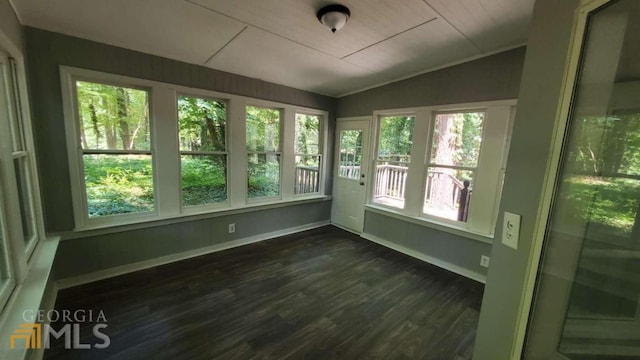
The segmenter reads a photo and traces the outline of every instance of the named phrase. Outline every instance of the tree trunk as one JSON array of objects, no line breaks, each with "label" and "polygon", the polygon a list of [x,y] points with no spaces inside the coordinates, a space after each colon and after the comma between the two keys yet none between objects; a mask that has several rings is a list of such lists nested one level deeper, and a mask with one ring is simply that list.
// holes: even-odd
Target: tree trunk
[{"label": "tree trunk", "polygon": [[126,92],[121,88],[117,88],[117,103],[118,109],[117,113],[118,119],[119,133],[122,143],[123,149],[128,150],[132,149],[133,145],[131,139],[131,133],[129,128],[128,119],[128,98]]}]

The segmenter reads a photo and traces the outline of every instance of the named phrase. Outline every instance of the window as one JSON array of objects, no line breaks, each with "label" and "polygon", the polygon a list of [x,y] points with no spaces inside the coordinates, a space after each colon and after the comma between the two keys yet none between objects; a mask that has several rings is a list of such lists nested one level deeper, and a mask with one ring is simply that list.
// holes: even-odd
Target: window
[{"label": "window", "polygon": [[86,81],[76,81],[78,123],[82,161],[83,185],[86,196],[86,215],[91,218],[133,213],[141,213],[154,211],[155,206],[153,168],[151,146],[151,130],[148,91],[126,87]]},{"label": "window", "polygon": [[280,143],[280,129],[281,117],[280,110],[274,109],[251,106],[247,106],[246,111],[246,146],[248,153],[248,191],[247,195],[249,199],[276,197],[280,195],[280,162],[281,158]]},{"label": "window", "polygon": [[190,206],[225,203],[227,199],[227,175],[228,171],[227,160],[226,129],[226,104],[222,101],[186,96],[178,96],[179,141],[181,160],[181,178],[182,206]]},{"label": "window", "polygon": [[430,157],[425,184],[425,199],[423,212],[433,216],[456,221],[466,222],[468,218],[468,211],[474,183],[473,179],[477,167],[482,139],[482,132],[485,112],[470,112],[439,113],[435,115],[435,121],[432,132]]},{"label": "window", "polygon": [[385,116],[380,118],[379,123],[378,152],[376,162],[376,169],[374,191],[374,201],[379,203],[398,208],[404,208],[407,175],[409,163],[411,162],[411,150],[413,142],[413,132],[415,120],[415,116]]},{"label": "window", "polygon": [[310,115],[297,113],[295,120],[295,180],[294,195],[305,194],[319,193],[320,189],[320,167],[322,158],[320,144],[320,129],[321,117],[318,115]]},{"label": "window", "polygon": [[377,112],[378,126],[376,168],[370,202],[383,210],[387,208],[398,214],[409,216],[442,226],[457,229],[484,236],[491,236],[494,230],[505,167],[510,134],[510,124],[514,111],[515,101],[498,101],[494,102],[418,108],[410,110],[403,108],[404,115],[386,111]]},{"label": "window", "polygon": [[323,122],[328,116],[324,111],[146,80],[62,66],[61,73],[75,225],[76,231],[203,214],[297,200],[323,196],[324,155],[327,129]]},{"label": "window", "polygon": [[360,171],[362,159],[362,130],[343,130],[340,134],[340,141],[339,156],[340,162],[338,174],[339,177],[355,180],[360,180]]}]

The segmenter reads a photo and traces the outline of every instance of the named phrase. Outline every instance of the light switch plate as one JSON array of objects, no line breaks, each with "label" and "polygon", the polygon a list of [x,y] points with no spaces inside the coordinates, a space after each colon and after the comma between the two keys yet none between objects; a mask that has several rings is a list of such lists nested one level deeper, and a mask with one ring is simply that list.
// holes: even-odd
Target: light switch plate
[{"label": "light switch plate", "polygon": [[515,214],[509,212],[505,212],[503,225],[502,240],[503,244],[517,250],[519,237],[520,227],[521,215]]}]

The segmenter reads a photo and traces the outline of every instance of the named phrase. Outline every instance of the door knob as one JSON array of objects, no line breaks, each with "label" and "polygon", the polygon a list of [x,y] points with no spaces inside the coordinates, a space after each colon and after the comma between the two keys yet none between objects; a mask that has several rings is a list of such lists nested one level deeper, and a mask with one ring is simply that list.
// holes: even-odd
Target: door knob
[{"label": "door knob", "polygon": [[364,186],[365,183],[362,181],[360,183],[361,186]]}]

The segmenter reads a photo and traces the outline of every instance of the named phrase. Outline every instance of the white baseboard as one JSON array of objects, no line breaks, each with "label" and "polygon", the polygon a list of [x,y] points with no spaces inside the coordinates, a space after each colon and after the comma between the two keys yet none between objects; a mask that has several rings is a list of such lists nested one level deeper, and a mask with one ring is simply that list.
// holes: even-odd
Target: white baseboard
[{"label": "white baseboard", "polygon": [[359,235],[365,239],[412,257],[452,272],[483,284],[486,284],[486,275],[481,274],[436,258],[392,242],[388,241],[367,233],[363,233]]},{"label": "white baseboard", "polygon": [[121,275],[158,266],[203,255],[221,251],[266,240],[321,227],[331,224],[329,221],[321,221],[294,227],[293,227],[236,240],[192,250],[180,253],[168,255],[152,259],[98,271],[91,273],[58,280],[56,284],[59,290],[89,283]]}]

